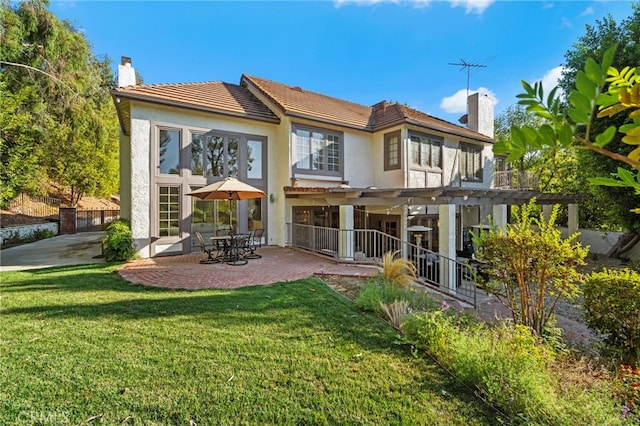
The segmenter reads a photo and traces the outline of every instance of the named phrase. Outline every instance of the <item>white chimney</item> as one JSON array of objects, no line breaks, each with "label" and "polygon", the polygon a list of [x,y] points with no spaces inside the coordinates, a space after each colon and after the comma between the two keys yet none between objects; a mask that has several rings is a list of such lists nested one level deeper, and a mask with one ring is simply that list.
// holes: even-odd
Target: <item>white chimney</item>
[{"label": "white chimney", "polygon": [[123,87],[132,86],[136,84],[136,79],[135,70],[131,64],[131,58],[122,56],[121,59],[121,63],[118,67],[118,87]]},{"label": "white chimney", "polygon": [[492,138],[494,137],[494,110],[493,99],[485,94],[474,93],[468,97],[468,123],[467,127],[470,129]]}]

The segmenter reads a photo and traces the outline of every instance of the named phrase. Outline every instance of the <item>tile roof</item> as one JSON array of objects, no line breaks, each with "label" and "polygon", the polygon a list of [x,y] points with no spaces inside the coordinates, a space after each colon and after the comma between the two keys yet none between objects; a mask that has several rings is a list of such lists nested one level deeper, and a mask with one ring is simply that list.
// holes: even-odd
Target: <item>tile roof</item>
[{"label": "tile roof", "polygon": [[365,131],[377,131],[403,123],[407,123],[433,130],[469,138],[484,142],[492,143],[493,139],[467,128],[434,117],[403,105],[384,101],[370,107],[309,91],[296,86],[291,86],[254,76],[243,74],[241,81],[242,86],[250,85],[256,88],[286,115],[320,121]]},{"label": "tile roof", "polygon": [[271,122],[279,123],[279,118],[250,92],[244,87],[238,85],[221,82],[204,82],[199,83],[164,84],[130,86],[118,88],[112,91],[114,97],[146,101],[160,104],[190,108],[203,111],[220,113],[239,117]]},{"label": "tile roof", "polygon": [[332,123],[363,130],[371,130],[372,109],[369,107],[306,90],[299,87],[295,87],[253,76],[243,74],[241,81],[242,86],[249,84],[257,89],[274,103],[281,111],[287,115]]},{"label": "tile roof", "polygon": [[221,82],[140,85],[117,88],[111,91],[124,127],[129,113],[127,103],[120,100],[137,100],[210,112],[275,123],[280,123],[279,117],[254,95],[251,90],[259,92],[283,114],[293,117],[303,118],[369,132],[377,131],[401,124],[409,124],[431,130],[468,138],[487,143],[492,143],[493,139],[467,128],[437,118],[400,104],[383,101],[373,106],[366,106],[261,78],[243,74],[239,85]]}]

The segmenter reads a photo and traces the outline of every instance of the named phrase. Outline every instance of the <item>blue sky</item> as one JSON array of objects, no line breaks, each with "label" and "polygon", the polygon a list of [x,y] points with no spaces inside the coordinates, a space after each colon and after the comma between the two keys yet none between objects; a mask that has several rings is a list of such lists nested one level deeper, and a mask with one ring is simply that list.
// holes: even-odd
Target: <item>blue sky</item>
[{"label": "blue sky", "polygon": [[[221,81],[238,84],[243,73],[261,77],[365,105],[372,105],[383,100],[402,103],[432,115],[455,123],[465,111],[468,70],[470,91],[485,91],[496,99],[496,115],[517,102],[516,95],[522,91],[520,81],[545,81],[545,88],[554,87],[565,54],[585,31],[585,26],[610,15],[618,22],[630,16],[632,11],[630,1],[503,1],[481,0],[453,1],[233,1],[67,1],[53,0],[49,9],[61,19],[66,19],[85,34],[96,56],[107,55],[114,61],[114,71],[122,56],[128,56],[146,84]],[[463,62],[485,66],[465,68],[455,65]]]}]

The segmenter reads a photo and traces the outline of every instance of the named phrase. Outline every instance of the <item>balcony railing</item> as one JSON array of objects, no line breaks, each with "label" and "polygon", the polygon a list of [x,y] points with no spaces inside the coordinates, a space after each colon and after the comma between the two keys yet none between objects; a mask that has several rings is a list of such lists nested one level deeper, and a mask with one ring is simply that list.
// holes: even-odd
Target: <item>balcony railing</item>
[{"label": "balcony railing", "polygon": [[534,190],[538,188],[539,177],[539,173],[530,172],[530,171],[509,170],[507,171],[498,171],[494,172],[494,188],[499,189],[511,189],[530,190]]},{"label": "balcony railing", "polygon": [[[424,283],[437,289],[441,292],[452,295],[476,307],[477,301],[476,276],[476,268],[467,260],[450,259],[437,253],[411,243],[378,231],[369,229],[339,229],[298,224],[287,224],[287,245],[307,250],[334,258],[341,261],[353,261],[368,262],[376,264],[380,262],[385,253],[398,250],[403,258],[409,259],[416,266],[418,278]],[[345,254],[352,255],[347,258]]]}]

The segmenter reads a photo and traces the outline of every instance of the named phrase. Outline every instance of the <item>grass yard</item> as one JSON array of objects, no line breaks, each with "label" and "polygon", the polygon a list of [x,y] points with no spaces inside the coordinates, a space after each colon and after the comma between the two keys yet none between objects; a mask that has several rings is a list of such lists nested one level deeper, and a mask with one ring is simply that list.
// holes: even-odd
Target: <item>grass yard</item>
[{"label": "grass yard", "polygon": [[430,361],[413,357],[406,346],[398,345],[396,331],[376,316],[359,311],[352,302],[330,289],[319,278],[232,290],[174,291],[132,286],[114,273],[116,265],[90,265],[47,269],[24,272],[3,272],[0,283],[0,425],[28,424],[245,425],[324,424],[343,425],[483,425],[496,424],[496,413]]}]

